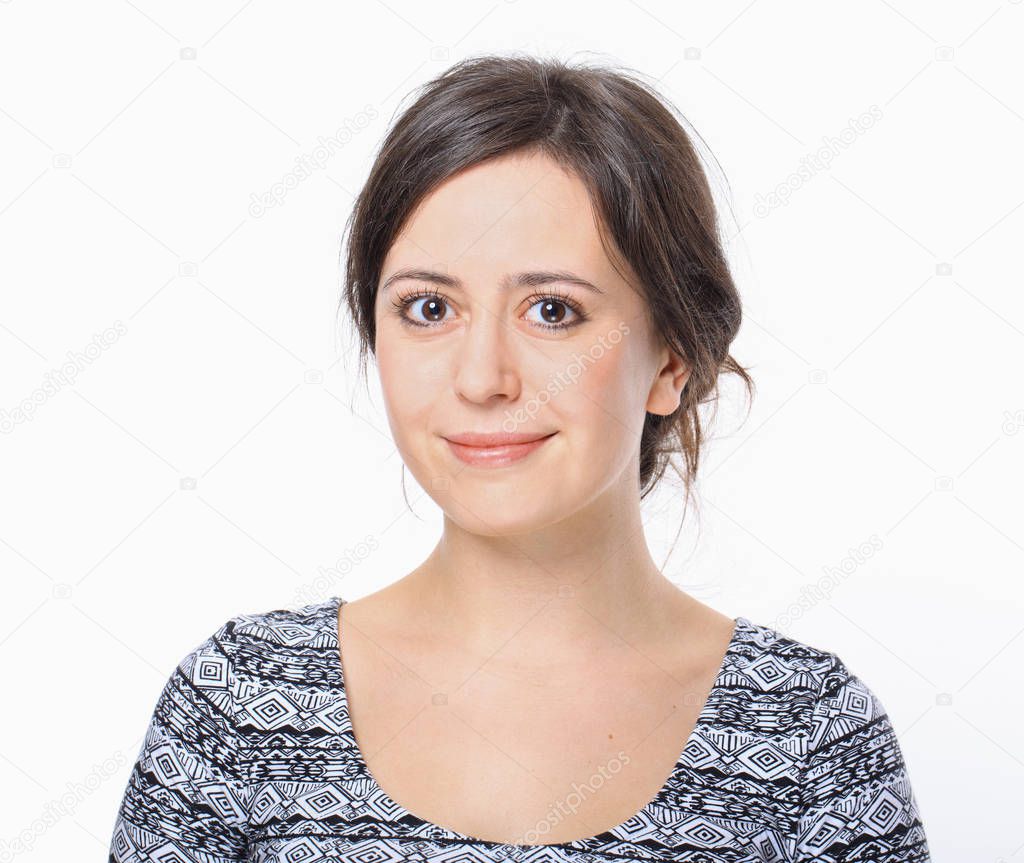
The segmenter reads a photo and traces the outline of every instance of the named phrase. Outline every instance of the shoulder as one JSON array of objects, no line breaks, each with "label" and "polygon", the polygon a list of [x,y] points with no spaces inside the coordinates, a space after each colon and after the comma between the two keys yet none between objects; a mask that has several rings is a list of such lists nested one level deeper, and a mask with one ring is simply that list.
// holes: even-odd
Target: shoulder
[{"label": "shoulder", "polygon": [[794,750],[799,753],[801,794],[808,805],[849,794],[862,794],[866,786],[891,782],[907,800],[911,799],[903,754],[885,706],[874,690],[833,650],[809,644],[781,634],[774,629],[743,619],[737,673],[752,693],[754,715],[762,705],[770,719],[777,719],[781,701],[789,701]]},{"label": "shoulder", "polygon": [[738,633],[734,665],[739,696],[732,712],[744,726],[759,725],[758,732],[775,737],[792,761],[777,754],[769,761],[797,771],[791,774],[796,807],[791,834],[791,860],[803,862],[846,859],[895,859],[926,862],[931,859],[919,805],[899,741],[881,699],[835,651],[794,639],[743,618]]},{"label": "shoulder", "polygon": [[262,611],[239,613],[227,619],[188,655],[219,655],[233,660],[240,651],[258,649],[266,652],[312,642],[322,642],[337,632],[335,626],[338,598],[331,598],[298,606],[280,607]]},{"label": "shoulder", "polygon": [[848,674],[845,664],[834,651],[802,641],[782,633],[771,627],[741,616],[737,618],[736,634],[730,652],[730,667],[736,684],[753,693],[789,694],[809,704],[835,689]]},{"label": "shoulder", "polygon": [[276,666],[282,673],[293,667],[300,672],[309,665],[303,658],[303,654],[325,655],[336,643],[336,622],[337,598],[328,599],[293,607],[279,607],[262,611],[238,613],[225,620],[200,642],[187,651],[178,662],[176,672],[217,703],[218,699],[227,713],[242,684],[261,676],[265,670]]},{"label": "shoulder", "polygon": [[791,727],[799,734],[801,747],[806,752],[822,752],[833,742],[845,740],[858,733],[889,733],[888,716],[878,696],[836,651],[783,634],[771,627],[740,616],[728,666],[728,682],[755,710],[759,703],[771,714],[776,714],[785,701],[791,711]]},{"label": "shoulder", "polygon": [[322,699],[325,693],[336,691],[340,674],[337,635],[337,612],[339,597],[330,598],[301,605],[238,613],[225,620],[205,639],[186,654],[179,664],[178,672],[222,712],[239,731],[247,735],[255,729],[274,727],[294,712],[298,702]]}]

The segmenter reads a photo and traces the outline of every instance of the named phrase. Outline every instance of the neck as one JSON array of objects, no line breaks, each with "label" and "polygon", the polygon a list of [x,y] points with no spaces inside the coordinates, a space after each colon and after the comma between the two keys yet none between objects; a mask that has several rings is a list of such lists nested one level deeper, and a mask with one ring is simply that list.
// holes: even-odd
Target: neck
[{"label": "neck", "polygon": [[[639,506],[609,505],[599,501],[568,519],[522,535],[487,536],[465,531],[446,517],[443,537],[423,564],[393,587],[393,597],[413,612],[401,618],[423,621],[423,631],[413,635],[427,643],[467,650],[483,656],[498,655],[521,666],[547,667],[592,661],[596,650],[614,649],[625,643],[636,647],[678,637],[680,622],[687,620],[697,603],[664,577],[649,554]],[[437,632],[437,621],[444,621],[444,632]],[[516,637],[526,628],[529,637]]]}]

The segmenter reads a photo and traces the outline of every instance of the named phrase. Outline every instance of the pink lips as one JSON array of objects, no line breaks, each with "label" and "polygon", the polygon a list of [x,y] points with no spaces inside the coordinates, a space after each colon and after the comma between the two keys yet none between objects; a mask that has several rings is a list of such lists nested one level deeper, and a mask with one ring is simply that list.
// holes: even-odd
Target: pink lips
[{"label": "pink lips", "polygon": [[466,433],[444,437],[454,455],[465,463],[473,466],[494,467],[505,466],[521,459],[540,447],[556,433],[552,432],[547,434],[527,433]]}]

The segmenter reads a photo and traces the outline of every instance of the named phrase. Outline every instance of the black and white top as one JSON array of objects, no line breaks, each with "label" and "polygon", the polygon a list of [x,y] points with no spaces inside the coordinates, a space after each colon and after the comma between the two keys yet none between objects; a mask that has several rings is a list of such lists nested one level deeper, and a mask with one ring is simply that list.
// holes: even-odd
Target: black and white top
[{"label": "black and white top", "polygon": [[426,861],[676,861],[682,863],[776,863],[858,861],[931,863],[927,840],[899,744],[880,699],[833,653],[803,644],[744,617],[735,618],[735,631],[705,705],[666,784],[644,808],[620,825],[590,838],[562,843],[518,845],[478,839],[421,819],[388,797],[370,773],[353,736],[340,661],[337,611],[343,600],[337,597],[298,608],[235,616],[184,657],[162,689],[116,816],[108,863],[257,861],[263,863]]}]

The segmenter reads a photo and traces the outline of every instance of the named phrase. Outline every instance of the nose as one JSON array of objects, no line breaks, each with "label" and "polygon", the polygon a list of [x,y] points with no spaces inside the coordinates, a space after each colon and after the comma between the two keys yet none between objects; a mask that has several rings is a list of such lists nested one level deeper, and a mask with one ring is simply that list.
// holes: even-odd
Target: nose
[{"label": "nose", "polygon": [[513,402],[519,395],[521,382],[516,359],[515,342],[517,335],[509,324],[496,314],[482,309],[463,331],[455,353],[454,386],[458,395],[467,401],[484,404],[496,396],[502,396]]}]

